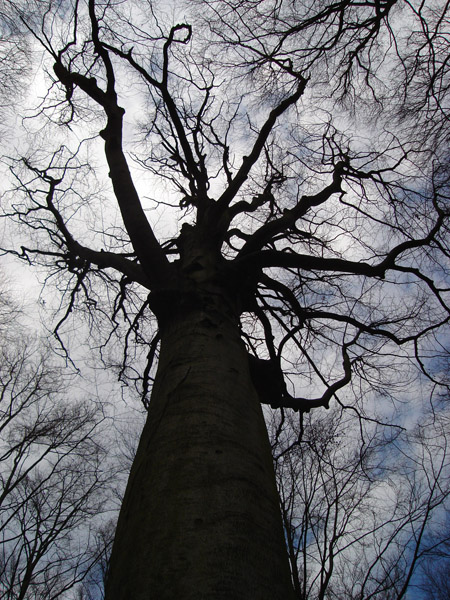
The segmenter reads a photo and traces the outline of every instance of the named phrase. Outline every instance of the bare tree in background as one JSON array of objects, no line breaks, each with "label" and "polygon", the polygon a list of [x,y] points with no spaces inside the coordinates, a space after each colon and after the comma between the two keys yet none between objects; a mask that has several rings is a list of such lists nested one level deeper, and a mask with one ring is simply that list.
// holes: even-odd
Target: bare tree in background
[{"label": "bare tree in background", "polygon": [[[449,508],[450,486],[447,449],[448,417],[440,415],[411,432],[393,429],[388,438],[386,428],[374,423],[361,423],[345,410],[335,408],[323,418],[314,413],[305,418],[304,429],[299,437],[297,419],[287,418],[283,423],[275,417],[269,428],[272,438],[276,474],[295,590],[298,598],[365,600],[370,598],[398,600],[404,598],[415,569],[420,565],[429,576],[435,571],[435,557],[444,555],[448,539],[442,526]],[[434,574],[436,580],[446,578],[443,570]]]},{"label": "bare tree in background", "polygon": [[0,128],[3,140],[10,135],[4,123],[10,120],[14,120],[15,114],[13,108],[14,104],[23,93],[26,87],[26,81],[31,72],[31,53],[30,40],[26,28],[22,26],[9,2],[0,0],[0,117],[2,122]]},{"label": "bare tree in background", "polygon": [[98,544],[101,514],[112,508],[108,490],[112,474],[102,445],[106,424],[101,410],[92,400],[83,402],[70,397],[67,391],[70,379],[42,340],[26,337],[20,325],[18,308],[3,291],[0,295],[0,528],[0,599],[5,600],[68,598],[68,592],[77,587],[96,566],[109,543],[105,536]]},{"label": "bare tree in background", "polygon": [[449,545],[447,541],[446,547],[440,549],[433,558],[433,560],[427,562],[424,566],[422,573],[422,579],[420,587],[423,592],[423,596],[424,600],[447,600],[450,596],[450,560]]},{"label": "bare tree in background", "polygon": [[[149,415],[134,462],[117,527],[106,592],[107,600],[131,598],[294,598],[269,444],[260,404],[304,414],[333,402],[365,419],[402,426],[401,401],[419,418],[427,403],[448,380],[440,366],[448,323],[448,153],[447,146],[448,8],[446,3],[415,4],[398,0],[363,2],[204,1],[188,4],[174,18],[164,6],[152,2],[74,1],[37,3],[30,19],[16,2],[9,3],[42,51],[49,91],[36,110],[31,149],[19,159],[7,159],[14,182],[5,214],[33,234],[7,249],[29,263],[43,266],[62,296],[55,333],[65,349],[75,309],[82,309],[106,365],[119,370],[120,377],[139,386]],[[320,589],[324,588],[334,545],[322,559]],[[101,178],[100,147],[108,167],[109,183]],[[361,490],[345,500],[354,514]]]}]

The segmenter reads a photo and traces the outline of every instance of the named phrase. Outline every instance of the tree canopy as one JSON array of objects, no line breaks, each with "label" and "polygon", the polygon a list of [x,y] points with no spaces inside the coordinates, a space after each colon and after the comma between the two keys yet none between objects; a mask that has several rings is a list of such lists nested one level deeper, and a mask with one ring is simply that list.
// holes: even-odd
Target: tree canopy
[{"label": "tree canopy", "polygon": [[[328,405],[335,392],[357,375],[377,389],[384,358],[394,351],[409,357],[411,347],[425,372],[439,328],[449,320],[446,302],[447,132],[445,116],[446,90],[446,6],[436,2],[426,6],[397,2],[337,3],[201,2],[185,12],[187,23],[152,4],[50,3],[47,11],[28,14],[11,2],[24,31],[45,51],[50,87],[35,115],[57,146],[32,147],[28,155],[10,163],[16,179],[13,207],[6,212],[34,229],[33,243],[26,242],[16,254],[29,261],[44,264],[62,276],[67,313],[78,303],[94,313],[107,288],[114,328],[119,320],[137,340],[140,320],[149,314],[148,298],[140,296],[137,288],[153,292],[155,313],[157,292],[170,293],[204,277],[210,267],[239,300],[239,314],[251,315],[251,332],[242,327],[249,350],[293,375],[286,388],[279,375],[280,391],[272,404],[300,409]],[[95,178],[101,163],[99,138],[80,140],[88,132],[100,131],[112,186]],[[187,259],[182,249],[195,244],[200,249]],[[121,214],[106,209],[115,200]]]}]

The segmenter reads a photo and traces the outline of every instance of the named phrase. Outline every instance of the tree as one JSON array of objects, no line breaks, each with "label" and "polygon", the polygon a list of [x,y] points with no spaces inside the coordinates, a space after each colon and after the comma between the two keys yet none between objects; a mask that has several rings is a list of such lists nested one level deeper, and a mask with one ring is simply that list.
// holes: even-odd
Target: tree
[{"label": "tree", "polygon": [[362,422],[341,408],[335,407],[323,418],[314,412],[306,417],[303,431],[299,437],[295,419],[287,418],[284,423],[275,417],[269,428],[271,438],[294,587],[298,598],[357,600],[380,599],[401,600],[412,582],[417,587],[420,576],[413,578],[414,570],[427,574],[423,588],[431,591],[433,583],[445,578],[445,561],[441,577],[436,570],[436,558],[445,556],[448,543],[447,527],[442,527],[449,506],[450,492],[447,443],[448,431],[448,415],[437,413],[434,418],[411,431],[395,429],[386,437],[386,428],[377,423]]},{"label": "tree", "polygon": [[4,126],[5,121],[14,119],[15,115],[12,106],[15,100],[22,95],[25,85],[26,75],[30,73],[30,48],[29,39],[25,28],[21,28],[15,17],[14,12],[9,8],[9,3],[2,0],[0,4],[0,78],[1,82],[0,97],[0,113],[2,122],[1,131],[3,139],[8,136],[8,128]]},{"label": "tree", "polygon": [[69,379],[57,362],[43,339],[32,339],[24,333],[20,325],[20,311],[4,291],[0,295],[0,364],[0,483],[0,599],[7,600],[65,598],[97,565],[107,542],[106,538],[97,543],[100,515],[113,507],[108,489],[112,472],[105,468],[105,451],[98,439],[105,434],[104,424],[105,418],[100,408],[93,403],[69,398],[65,391]]},{"label": "tree", "polygon": [[[442,117],[439,133],[424,139],[411,120],[426,125],[438,110],[446,115],[447,87],[447,5],[437,2],[428,7],[400,1],[342,2],[203,1],[183,9],[186,18],[173,17],[156,3],[52,1],[28,19],[18,3],[10,3],[44,51],[49,89],[34,115],[53,149],[38,148],[39,136],[28,154],[8,162],[16,183],[5,215],[30,228],[33,236],[7,249],[29,263],[45,266],[62,294],[62,314],[54,330],[65,349],[65,334],[75,309],[83,310],[106,364],[119,370],[119,376],[140,386],[148,416],[130,476],[116,532],[105,598],[293,598],[292,588],[268,439],[260,404],[305,413],[337,402],[364,417],[395,423],[403,418],[393,407],[413,388],[447,384],[439,366],[443,328],[448,324],[448,216],[447,121]],[[102,144],[111,185],[98,174],[100,140]],[[119,340],[123,351],[120,363],[114,345]]]},{"label": "tree", "polygon": [[424,567],[423,572],[423,578],[421,588],[424,591],[424,600],[446,600],[450,595],[450,566],[448,548],[448,541],[442,552],[437,553],[433,561],[428,562]]}]

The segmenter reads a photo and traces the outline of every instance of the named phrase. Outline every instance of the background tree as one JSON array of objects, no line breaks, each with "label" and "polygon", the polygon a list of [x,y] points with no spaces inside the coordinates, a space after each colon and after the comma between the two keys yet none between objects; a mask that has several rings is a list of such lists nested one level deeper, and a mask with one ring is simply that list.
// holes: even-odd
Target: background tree
[{"label": "background tree", "polygon": [[3,290],[0,296],[0,431],[1,435],[0,452],[0,598],[7,600],[50,598],[65,598],[96,566],[109,541],[104,537],[99,544],[100,517],[114,508],[110,495],[111,464],[105,461],[105,451],[100,442],[105,436],[105,417],[99,405],[92,401],[82,401],[69,397],[66,390],[70,380],[43,339],[34,339],[24,334],[19,321],[20,311]]},{"label": "background tree", "polygon": [[441,543],[435,551],[431,560],[427,561],[423,566],[421,582],[420,588],[423,593],[424,600],[444,600],[448,598],[450,594],[450,567],[448,541],[448,537],[445,543]]},{"label": "background tree", "polygon": [[[29,19],[16,2],[17,17],[43,49],[49,92],[37,109],[32,149],[21,158],[7,160],[16,182],[6,214],[34,234],[7,249],[30,263],[44,266],[63,296],[55,332],[67,352],[67,334],[75,308],[82,308],[107,364],[118,369],[121,377],[139,385],[149,412],[121,510],[111,562],[106,598],[175,597],[293,598],[268,440],[259,403],[306,413],[334,402],[367,418],[404,426],[398,401],[410,401],[409,425],[423,417],[426,405],[410,398],[434,399],[432,387],[447,384],[440,362],[448,319],[448,174],[444,133],[423,139],[419,129],[411,130],[411,114],[425,124],[430,103],[422,95],[440,89],[439,106],[445,108],[446,88],[421,67],[430,60],[446,79],[447,63],[439,58],[446,43],[447,4],[436,2],[426,8],[405,2],[202,2],[179,18],[152,3],[51,2]],[[111,185],[97,176],[101,140]],[[134,178],[126,148],[146,177]],[[41,130],[55,145],[38,147]],[[390,97],[402,89],[401,110]],[[114,349],[118,339],[124,352],[119,363]]]},{"label": "background tree", "polygon": [[2,122],[0,129],[3,141],[10,137],[11,130],[4,125],[8,122],[14,122],[18,115],[13,108],[15,102],[19,100],[23,94],[26,84],[27,76],[31,75],[31,45],[26,28],[22,27],[16,16],[9,2],[2,0],[0,4],[0,79],[1,83],[0,92],[0,114]]},{"label": "background tree", "polygon": [[413,579],[414,570],[420,565],[426,574],[424,588],[433,589],[436,583],[427,580],[429,573],[435,581],[445,578],[444,569],[437,571],[434,557],[443,557],[448,540],[443,524],[448,513],[450,489],[447,446],[448,416],[444,413],[410,431],[399,429],[390,430],[379,423],[362,422],[343,409],[334,408],[324,417],[314,412],[305,419],[304,430],[299,437],[296,420],[289,417],[282,424],[276,415],[270,427],[277,479],[294,584],[298,598],[386,599],[417,598],[411,587],[411,594],[406,596],[409,583],[420,583],[420,576]]}]

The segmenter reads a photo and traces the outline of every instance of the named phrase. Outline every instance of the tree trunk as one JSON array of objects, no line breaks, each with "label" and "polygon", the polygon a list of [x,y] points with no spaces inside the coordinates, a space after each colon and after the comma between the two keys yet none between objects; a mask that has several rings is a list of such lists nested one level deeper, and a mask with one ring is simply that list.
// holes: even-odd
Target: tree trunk
[{"label": "tree trunk", "polygon": [[131,473],[118,524],[106,590],[106,600],[207,600],[231,599],[288,600],[294,597],[291,583],[269,443],[260,404],[250,378],[246,352],[241,340],[237,322],[215,312],[207,313],[197,309],[175,318],[163,328],[160,359],[148,416]]}]

